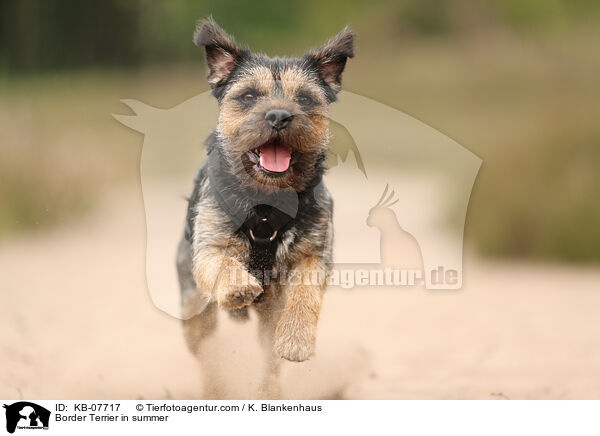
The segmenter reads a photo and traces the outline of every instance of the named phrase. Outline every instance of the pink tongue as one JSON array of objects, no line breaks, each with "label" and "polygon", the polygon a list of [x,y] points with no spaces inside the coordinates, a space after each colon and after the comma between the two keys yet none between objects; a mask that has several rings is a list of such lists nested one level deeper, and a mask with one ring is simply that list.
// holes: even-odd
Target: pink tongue
[{"label": "pink tongue", "polygon": [[291,157],[290,149],[284,146],[272,144],[268,144],[261,147],[259,151],[260,153],[260,165],[269,171],[278,172],[284,172],[289,168]]}]

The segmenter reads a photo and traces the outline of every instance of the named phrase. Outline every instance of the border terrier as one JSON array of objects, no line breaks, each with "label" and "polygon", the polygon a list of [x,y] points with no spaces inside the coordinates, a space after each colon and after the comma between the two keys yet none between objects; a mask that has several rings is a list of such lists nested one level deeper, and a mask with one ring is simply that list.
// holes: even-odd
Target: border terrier
[{"label": "border terrier", "polygon": [[[257,314],[261,342],[266,356],[266,370],[260,386],[260,397],[271,398],[279,397],[278,374],[282,359],[297,362],[305,361],[314,353],[317,324],[328,275],[331,269],[333,232],[332,226],[333,200],[322,182],[329,139],[328,108],[341,88],[341,78],[347,59],[353,57],[354,33],[347,27],[321,47],[296,58],[270,58],[240,46],[210,18],[198,23],[194,38],[195,45],[204,46],[208,71],[207,79],[219,107],[218,124],[206,141],[207,161],[198,171],[188,205],[185,230],[177,255],[177,266],[182,296],[184,334],[189,350],[203,361],[203,340],[216,330],[217,310],[222,308],[237,319],[248,319],[248,309],[252,308]],[[212,386],[210,375],[205,380],[205,396],[219,397],[219,386]]]}]

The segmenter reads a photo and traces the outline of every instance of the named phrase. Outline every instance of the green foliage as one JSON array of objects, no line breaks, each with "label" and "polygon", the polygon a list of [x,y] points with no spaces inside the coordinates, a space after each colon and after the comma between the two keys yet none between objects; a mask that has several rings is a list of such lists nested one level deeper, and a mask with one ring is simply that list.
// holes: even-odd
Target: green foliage
[{"label": "green foliage", "polygon": [[321,43],[349,23],[358,33],[358,56],[345,78],[346,88],[406,111],[454,137],[485,160],[471,200],[466,231],[467,242],[489,256],[600,261],[600,132],[596,118],[600,108],[600,58],[598,54],[600,3],[596,0],[409,0],[360,2],[356,0],[285,2],[271,0],[258,2],[173,0],[161,2],[146,0],[87,2],[72,0],[6,0],[0,4],[0,235],[62,222],[88,207],[104,184],[131,176],[139,161],[140,136],[117,126],[108,114],[120,111],[119,99],[133,97],[166,108],[202,91],[202,52],[191,43],[196,19],[211,15],[240,41],[273,55],[294,54]]},{"label": "green foliage", "polygon": [[590,261],[600,261],[600,205],[598,201],[600,190],[600,178],[597,173],[600,166],[600,131],[564,132],[559,131],[565,127],[560,125],[554,137],[546,136],[547,143],[529,143],[519,150],[509,150],[502,154],[496,154],[484,164],[472,198],[470,220],[467,229],[469,238],[487,255],[505,257],[519,257],[566,260],[575,262]]},{"label": "green foliage", "polygon": [[0,211],[0,238],[8,234],[19,231],[40,229],[55,224],[68,222],[72,217],[85,210],[90,206],[90,200],[83,179],[69,180],[64,174],[56,175],[51,168],[44,168],[39,165],[39,161],[17,163],[0,159],[0,203],[2,207]]},{"label": "green foliage", "polygon": [[388,40],[408,34],[419,36],[437,36],[476,31],[489,27],[525,30],[571,28],[600,14],[600,2],[593,0],[398,0],[394,2],[375,0],[368,2],[334,0],[330,1],[306,0],[302,2],[222,0],[174,0],[161,2],[146,0],[83,2],[76,0],[8,0],[0,3],[0,51],[3,60],[0,65],[5,71],[39,71],[43,69],[66,69],[76,67],[122,66],[195,60],[202,56],[190,41],[196,20],[211,15],[241,40],[275,53],[305,48],[308,40],[311,45],[317,45],[349,23],[364,35],[386,31]]}]

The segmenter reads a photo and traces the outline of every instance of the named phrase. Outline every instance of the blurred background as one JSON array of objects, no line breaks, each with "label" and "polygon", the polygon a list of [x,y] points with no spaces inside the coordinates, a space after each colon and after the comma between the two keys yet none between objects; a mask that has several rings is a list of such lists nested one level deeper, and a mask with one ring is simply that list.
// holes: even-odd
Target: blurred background
[{"label": "blurred background", "polygon": [[[483,159],[467,215],[464,241],[477,258],[502,262],[526,259],[532,265],[543,262],[542,276],[556,265],[597,270],[600,257],[600,65],[600,2],[593,0],[409,0],[360,2],[356,0],[284,2],[107,0],[99,3],[70,0],[5,0],[0,3],[0,257],[4,271],[5,307],[23,290],[24,275],[35,276],[35,259],[43,264],[55,252],[74,261],[66,266],[79,271],[91,285],[96,274],[112,277],[115,290],[125,271],[107,255],[91,271],[83,263],[88,252],[62,246],[69,236],[81,241],[94,236],[98,242],[91,252],[135,234],[134,268],[139,280],[143,280],[143,211],[138,174],[143,137],[115,121],[110,114],[129,112],[119,100],[131,97],[158,108],[169,108],[208,89],[202,50],[191,43],[196,19],[210,15],[241,42],[270,55],[294,55],[321,44],[348,23],[358,34],[356,54],[344,76],[344,89],[392,106],[441,131]],[[53,269],[52,280],[58,284],[70,273]],[[113,207],[106,206],[105,197],[117,198],[120,192],[124,201]],[[597,287],[598,275],[586,276],[585,289]],[[540,390],[529,395],[561,397],[561,392]],[[38,277],[26,286],[43,288],[46,277]],[[120,391],[106,392],[108,397],[132,392],[125,383]],[[500,282],[507,279],[505,273],[484,270]],[[467,397],[481,397],[481,392],[461,391]],[[103,396],[102,390],[73,394]],[[568,289],[572,278],[556,279]],[[158,388],[147,395],[168,395]],[[417,389],[415,396],[436,396]],[[11,325],[23,326],[17,314]],[[599,344],[597,336],[584,345]],[[23,268],[23,274],[5,275]],[[4,351],[19,352],[7,344]],[[116,294],[110,302],[121,304]],[[64,321],[64,330],[75,321]],[[113,223],[102,227],[90,223]]]},{"label": "blurred background", "polygon": [[134,98],[164,109],[207,89],[202,51],[191,43],[195,19],[211,15],[240,41],[272,55],[299,54],[307,47],[317,46],[348,23],[359,33],[357,56],[345,76],[345,88],[408,113],[453,138],[485,160],[471,202],[466,231],[467,242],[484,255],[552,259],[573,262],[600,261],[600,203],[592,200],[600,187],[600,82],[600,4],[593,0],[508,0],[476,2],[467,0],[335,1],[257,2],[111,0],[103,2],[8,0],[0,4],[0,239],[66,223],[86,213],[94,204],[95,195],[107,184],[136,179],[141,137],[117,124],[109,114],[123,112],[120,98]]}]

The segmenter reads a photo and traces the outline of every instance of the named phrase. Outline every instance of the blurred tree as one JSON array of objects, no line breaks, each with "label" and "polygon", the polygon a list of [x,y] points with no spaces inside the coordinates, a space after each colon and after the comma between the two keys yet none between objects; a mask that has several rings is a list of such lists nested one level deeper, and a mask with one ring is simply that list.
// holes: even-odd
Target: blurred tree
[{"label": "blurred tree", "polygon": [[196,19],[213,15],[217,21],[243,41],[276,52],[304,49],[307,43],[318,44],[347,24],[353,25],[362,34],[377,33],[377,38],[382,38],[381,31],[385,29],[387,39],[407,34],[440,36],[476,30],[492,25],[523,29],[555,28],[559,25],[572,25],[600,12],[600,3],[596,0],[397,0],[393,1],[373,0],[368,3],[352,0],[285,2],[270,0],[251,2],[240,0],[175,0],[160,2],[149,0],[106,0],[97,2],[74,0],[3,0],[0,4],[0,60],[7,71],[41,70],[96,66],[122,66],[198,59],[198,52],[190,41]]},{"label": "blurred tree", "polygon": [[9,71],[18,70],[61,69],[75,67],[101,65],[128,65],[138,62],[140,57],[138,46],[139,1],[108,0],[100,2],[87,2],[75,0],[3,0],[0,7],[1,22],[0,37],[0,49],[3,55],[4,68]]}]

